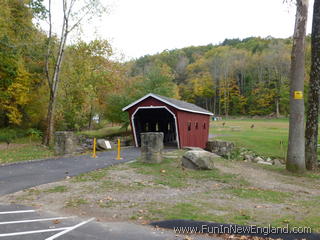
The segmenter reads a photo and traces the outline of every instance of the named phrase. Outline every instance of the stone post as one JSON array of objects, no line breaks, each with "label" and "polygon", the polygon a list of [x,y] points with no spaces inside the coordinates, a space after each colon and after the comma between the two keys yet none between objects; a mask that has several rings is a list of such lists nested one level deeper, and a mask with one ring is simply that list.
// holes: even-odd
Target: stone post
[{"label": "stone post", "polygon": [[163,144],[164,134],[161,132],[147,132],[145,133],[141,133],[141,161],[147,163],[160,163],[162,160],[162,156]]},{"label": "stone post", "polygon": [[59,132],[55,132],[55,144],[54,151],[55,155],[62,155],[73,154],[76,152],[77,148],[77,139],[74,133],[73,132],[65,131],[57,131]]}]

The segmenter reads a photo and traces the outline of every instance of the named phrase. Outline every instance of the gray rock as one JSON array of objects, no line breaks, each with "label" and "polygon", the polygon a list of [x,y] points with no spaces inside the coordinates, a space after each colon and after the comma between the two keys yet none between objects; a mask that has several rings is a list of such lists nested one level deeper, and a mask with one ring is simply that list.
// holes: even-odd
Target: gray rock
[{"label": "gray rock", "polygon": [[273,163],[271,162],[263,161],[259,161],[256,163],[264,165],[273,165]]},{"label": "gray rock", "polygon": [[281,160],[277,159],[274,159],[273,162],[274,165],[277,166],[283,166],[284,164]]},{"label": "gray rock", "polygon": [[147,163],[160,163],[162,160],[162,156],[163,144],[164,134],[161,132],[147,132],[145,133],[141,133],[141,161]]},{"label": "gray rock", "polygon": [[[112,148],[109,148],[109,146],[107,146],[107,142],[106,141],[108,140],[102,139],[97,139],[97,147],[98,149],[107,150]],[[111,145],[111,144],[109,141],[110,145]]]},{"label": "gray rock", "polygon": [[253,162],[258,163],[259,162],[263,162],[264,161],[261,157],[257,157],[253,159]]},{"label": "gray rock", "polygon": [[185,153],[182,158],[182,166],[186,167],[187,168],[198,170],[209,170],[214,168],[214,159],[219,157],[218,155],[202,150],[192,150]]},{"label": "gray rock", "polygon": [[245,154],[244,157],[244,159],[251,162],[252,161],[254,157],[248,154]]},{"label": "gray rock", "polygon": [[224,157],[229,157],[234,149],[234,143],[230,142],[217,140],[212,140],[214,141],[208,141],[206,146],[206,150],[217,154]]},{"label": "gray rock", "polygon": [[272,162],[272,160],[269,156],[266,160],[268,162]]}]

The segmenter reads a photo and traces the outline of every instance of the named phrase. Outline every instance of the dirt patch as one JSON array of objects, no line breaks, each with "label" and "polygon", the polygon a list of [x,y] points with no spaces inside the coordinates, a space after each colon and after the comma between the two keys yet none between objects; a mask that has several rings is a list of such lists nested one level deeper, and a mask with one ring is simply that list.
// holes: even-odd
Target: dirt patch
[{"label": "dirt patch", "polygon": [[[245,178],[252,185],[257,188],[288,192],[299,194],[304,194],[317,196],[320,195],[320,191],[319,187],[320,181],[318,180],[313,180],[302,177],[288,176],[278,173],[266,170],[256,164],[243,162],[233,162],[226,165],[225,163],[217,162],[215,166],[223,172],[228,173],[237,174]],[[314,182],[314,185],[309,183]]]},{"label": "dirt patch", "polygon": [[[207,172],[202,172],[209,175],[199,175],[194,171],[182,169],[179,164],[181,151],[166,153],[172,159],[155,169],[149,167],[154,172],[147,172],[145,168],[135,163],[129,163],[112,167],[94,172],[90,174],[68,179],[58,182],[44,185],[1,197],[0,202],[9,202],[35,206],[46,211],[52,211],[67,215],[72,214],[95,217],[102,221],[132,221],[143,223],[155,220],[182,218],[220,222],[244,224],[257,224],[264,225],[271,224],[280,225],[289,223],[295,225],[304,223],[309,224],[316,223],[320,216],[318,203],[320,180],[303,177],[288,176],[278,172],[274,172],[263,168],[255,164],[234,161],[218,160],[215,164],[218,172],[214,178]],[[163,181],[167,179],[174,181],[181,181],[176,185],[171,182]]]}]

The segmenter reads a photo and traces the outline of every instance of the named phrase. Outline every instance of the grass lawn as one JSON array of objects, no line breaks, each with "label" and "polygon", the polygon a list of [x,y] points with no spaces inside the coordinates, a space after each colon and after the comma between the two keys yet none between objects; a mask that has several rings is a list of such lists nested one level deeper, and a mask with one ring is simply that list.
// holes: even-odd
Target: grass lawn
[{"label": "grass lawn", "polygon": [[[242,120],[227,120],[217,121],[211,122],[210,134],[214,134],[214,138],[224,140],[235,142],[237,146],[246,148],[251,150],[261,155],[285,159],[288,140],[288,119],[267,119],[263,120],[247,119]],[[223,122],[225,124],[223,127]],[[251,128],[252,124],[254,126]],[[281,141],[283,145],[280,144]]]},{"label": "grass lawn", "polygon": [[[37,159],[41,159],[51,157],[54,155],[53,150],[42,145],[41,146],[41,141],[39,137],[33,137],[32,139],[29,137],[18,137],[14,138],[8,146],[5,142],[1,142],[2,140],[1,136],[5,134],[3,130],[2,133],[0,128],[0,164],[4,164],[22,161],[32,160]],[[84,131],[77,133],[82,134],[88,136],[88,137],[105,138],[116,136],[125,136],[129,132],[119,126],[110,126],[96,130]]]},{"label": "grass lawn", "polygon": [[30,144],[29,140],[23,141],[25,140],[19,139],[18,138],[17,142],[13,142],[8,147],[6,143],[0,143],[0,164],[3,164],[16,162],[30,160],[46,158],[53,156],[53,151],[50,149],[40,144],[40,141],[32,141]]}]

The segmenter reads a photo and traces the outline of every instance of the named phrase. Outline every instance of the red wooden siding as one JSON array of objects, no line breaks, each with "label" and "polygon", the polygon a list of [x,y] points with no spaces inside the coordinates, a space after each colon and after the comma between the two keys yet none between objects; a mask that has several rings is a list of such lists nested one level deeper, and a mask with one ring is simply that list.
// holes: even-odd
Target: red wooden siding
[{"label": "red wooden siding", "polygon": [[[175,114],[177,121],[177,125],[179,138],[180,148],[187,147],[185,146],[205,148],[206,144],[208,140],[209,128],[209,124],[210,116],[208,115],[195,113],[184,111],[179,110],[152,97],[149,97],[144,100],[138,103],[127,110],[129,114],[132,133],[133,135],[133,130],[131,118],[133,113],[135,112],[138,107],[157,106],[164,106],[166,107]],[[188,123],[191,124],[191,128],[192,129],[188,130]],[[198,128],[196,128],[196,124],[198,124]]]},{"label": "red wooden siding", "polygon": [[[194,113],[183,111],[178,111],[177,113],[178,127],[179,131],[180,147],[182,148],[188,146],[196,147],[205,148],[208,140],[209,130],[209,124],[210,116],[208,115]],[[196,128],[197,123],[198,124],[198,128]],[[189,127],[190,125],[191,129]]]}]

